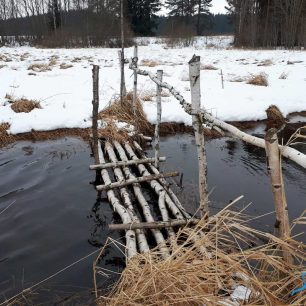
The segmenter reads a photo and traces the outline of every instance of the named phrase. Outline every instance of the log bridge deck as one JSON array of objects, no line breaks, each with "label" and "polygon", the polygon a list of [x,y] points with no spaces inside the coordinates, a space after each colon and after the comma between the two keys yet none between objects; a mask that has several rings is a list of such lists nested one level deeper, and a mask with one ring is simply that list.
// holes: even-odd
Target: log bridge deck
[{"label": "log bridge deck", "polygon": [[[148,158],[140,146],[137,142],[120,144],[118,141],[101,141],[99,138],[98,145],[98,164],[90,166],[90,170],[97,170],[103,184],[95,186],[98,192],[106,192],[108,200],[114,211],[118,213],[122,221],[122,224],[110,224],[109,228],[115,230],[124,230],[126,241],[126,255],[128,260],[138,253],[148,252],[153,243],[149,243],[148,236],[153,237],[154,241],[153,246],[157,245],[159,247],[162,257],[166,258],[170,255],[165,241],[169,238],[174,237],[175,233],[174,228],[180,226],[186,225],[187,223],[196,224],[199,220],[194,218],[186,211],[166,180],[166,178],[177,176],[179,172],[162,173],[154,166],[155,158]],[[159,208],[152,211],[152,199],[150,199],[151,207],[149,204],[144,191],[148,186],[155,195],[153,207]],[[166,157],[160,157],[159,162],[165,162]]]}]

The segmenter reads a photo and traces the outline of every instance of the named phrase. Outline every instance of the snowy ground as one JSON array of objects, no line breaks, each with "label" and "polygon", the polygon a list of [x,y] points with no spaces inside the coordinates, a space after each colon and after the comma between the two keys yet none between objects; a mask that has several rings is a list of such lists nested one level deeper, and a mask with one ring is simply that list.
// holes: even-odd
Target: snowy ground
[{"label": "snowy ground", "polygon": [[[148,40],[148,46],[139,46],[139,59],[155,62],[155,67],[140,67],[154,72],[162,68],[164,72],[164,80],[178,89],[186,99],[190,100],[188,73],[188,62],[193,54],[201,55],[202,65],[213,65],[218,70],[202,70],[201,75],[202,105],[222,120],[253,120],[265,118],[265,111],[269,105],[276,104],[285,115],[291,112],[306,110],[306,51],[268,50],[237,50],[229,48],[230,38],[215,37],[207,39],[201,38],[194,47],[170,49],[163,44]],[[11,125],[10,132],[14,134],[34,130],[50,130],[60,128],[87,127],[91,126],[92,92],[91,65],[94,63],[100,65],[100,109],[105,108],[118,92],[120,79],[117,49],[94,48],[90,49],[40,49],[28,47],[17,47],[13,48],[3,47],[0,51],[0,123],[8,121]],[[163,97],[163,109],[162,120],[180,122],[191,124],[191,119],[181,108],[178,102],[173,97]],[[40,101],[42,109],[36,109],[29,113],[14,113],[5,97],[7,94],[16,99],[21,97]],[[269,83],[268,87],[253,86],[242,82],[230,82],[238,78],[244,79],[262,72],[266,73]],[[146,77],[139,76],[139,91],[141,96],[153,96],[157,86]],[[149,120],[154,123],[156,115],[156,106],[154,100],[144,102],[144,108]],[[50,71],[42,72],[35,72],[27,69],[30,65],[40,63],[49,64],[51,60]],[[126,67],[126,81],[128,90],[132,90],[133,79],[132,72]],[[134,49],[130,48],[126,50],[126,57],[131,57]],[[59,69],[62,63],[74,66],[67,69]],[[225,82],[222,90],[220,68],[223,72]],[[282,74],[286,79],[279,79]]]}]

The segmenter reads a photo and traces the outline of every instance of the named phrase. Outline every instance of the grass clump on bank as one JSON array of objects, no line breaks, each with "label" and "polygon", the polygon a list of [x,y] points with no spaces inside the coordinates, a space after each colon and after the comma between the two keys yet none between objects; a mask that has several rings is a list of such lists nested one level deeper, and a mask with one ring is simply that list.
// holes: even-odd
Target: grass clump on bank
[{"label": "grass clump on bank", "polygon": [[2,122],[4,123],[0,123],[0,147],[2,147],[9,143],[10,143],[11,139],[11,135],[8,134],[7,130],[9,130],[10,126],[10,124],[6,122]]},{"label": "grass clump on bank", "polygon": [[121,103],[120,98],[118,98],[102,111],[99,114],[99,119],[106,120],[110,120],[112,119],[120,122],[124,122],[134,126],[140,132],[146,134],[151,134],[153,130],[151,125],[148,121],[144,112],[142,104],[140,100],[136,98],[135,111],[135,115],[133,109],[133,97],[132,93],[128,93],[123,99]]},{"label": "grass clump on bank", "polygon": [[251,75],[247,82],[247,84],[258,86],[263,86],[267,87],[269,85],[268,81],[268,77],[266,73],[261,73],[257,75]]},{"label": "grass clump on bank", "polygon": [[35,109],[35,108],[40,109],[41,109],[40,103],[38,101],[25,99],[26,98],[20,98],[22,99],[15,100],[11,102],[11,108],[15,113],[19,113],[23,112],[24,113],[28,113]]},{"label": "grass clump on bank", "polygon": [[[98,306],[128,305],[174,305],[178,306],[189,305],[236,305],[306,305],[306,296],[303,292],[290,297],[291,290],[302,286],[301,273],[305,268],[306,250],[306,245],[291,239],[284,241],[270,234],[248,227],[246,218],[242,214],[225,209],[210,218],[201,220],[199,224],[193,228],[185,227],[178,232],[175,240],[168,240],[171,257],[162,261],[158,247],[148,253],[135,256],[128,263],[117,285],[113,287],[109,295],[99,297]],[[281,248],[291,253],[295,260],[295,264],[290,264],[284,261],[282,257]]]}]

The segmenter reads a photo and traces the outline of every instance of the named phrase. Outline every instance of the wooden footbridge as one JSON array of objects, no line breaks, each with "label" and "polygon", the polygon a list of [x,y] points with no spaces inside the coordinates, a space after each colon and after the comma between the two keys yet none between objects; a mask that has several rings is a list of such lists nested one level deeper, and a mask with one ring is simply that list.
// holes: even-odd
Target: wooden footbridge
[{"label": "wooden footbridge", "polygon": [[[200,220],[189,214],[171,188],[167,179],[178,175],[178,172],[164,173],[159,171],[159,163],[167,161],[165,157],[160,157],[159,146],[159,127],[161,119],[161,89],[165,88],[178,100],[185,112],[192,116],[198,157],[199,175],[199,211],[202,217],[209,217],[206,175],[206,160],[203,124],[219,131],[227,133],[248,143],[265,149],[267,153],[268,169],[271,176],[272,188],[275,202],[276,218],[280,237],[285,239],[290,236],[288,213],[281,173],[280,155],[292,160],[306,169],[306,156],[288,145],[284,146],[278,144],[277,133],[275,129],[269,130],[265,139],[258,138],[241,131],[235,127],[214,117],[201,107],[200,72],[200,57],[194,56],[189,63],[189,72],[192,103],[188,103],[180,93],[172,86],[162,80],[162,71],[158,71],[156,75],[144,70],[140,70],[137,66],[137,49],[134,57],[131,61],[121,60],[121,66],[128,62],[134,73],[134,80],[133,103],[130,108],[135,108],[137,89],[137,75],[149,77],[157,86],[156,96],[157,116],[154,139],[155,156],[151,158],[147,156],[139,143],[135,134],[128,140],[122,143],[111,139],[99,139],[98,134],[99,82],[99,66],[93,66],[93,149],[95,160],[95,165],[90,166],[91,171],[95,169],[99,183],[95,186],[98,192],[106,192],[108,200],[114,210],[121,218],[122,223],[109,225],[109,229],[125,231],[125,247],[127,261],[138,253],[146,253],[153,247],[158,247],[161,255],[165,259],[170,256],[167,244],[176,234],[175,230],[179,227],[188,224],[197,224]],[[145,192],[149,189],[155,195],[153,203],[151,198],[149,202]],[[141,136],[147,141],[148,137]]]},{"label": "wooden footbridge", "polygon": [[[113,208],[119,215],[123,224],[115,224],[108,226],[114,230],[125,230],[126,246],[126,254],[128,259],[140,252],[145,252],[149,251],[149,245],[147,235],[147,229],[151,232],[149,236],[154,238],[154,245],[159,246],[162,255],[165,259],[169,255],[165,241],[175,235],[173,227],[187,224],[189,222],[197,222],[184,208],[166,180],[166,178],[177,176],[179,172],[162,173],[154,166],[155,158],[148,158],[137,141],[121,144],[116,141],[104,141],[98,140],[98,156],[99,164],[90,166],[90,169],[101,171],[101,177],[104,184],[96,186],[97,191],[105,191],[108,199]],[[149,187],[152,193],[156,195],[153,206],[149,204],[144,191]],[[159,157],[159,162],[164,162],[166,157]],[[160,230],[165,227],[164,233]]]}]

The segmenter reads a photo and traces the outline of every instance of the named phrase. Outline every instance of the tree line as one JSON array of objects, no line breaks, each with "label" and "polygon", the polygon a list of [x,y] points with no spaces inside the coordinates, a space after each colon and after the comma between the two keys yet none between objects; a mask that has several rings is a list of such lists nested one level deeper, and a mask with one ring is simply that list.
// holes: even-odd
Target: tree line
[{"label": "tree line", "polygon": [[[158,14],[162,8],[162,0],[0,0],[0,35],[4,41],[5,37],[13,36],[32,40],[38,43],[52,47],[61,46],[67,47],[105,45],[116,46],[120,38],[120,6],[123,1],[125,29],[127,40],[134,35],[141,36],[153,35],[157,31],[159,20]],[[174,31],[180,33],[182,27],[186,27],[194,34],[202,35],[211,25],[209,8],[210,9],[212,0],[168,0],[164,3],[170,12],[171,20],[164,29],[165,33],[170,35]]]},{"label": "tree line", "polygon": [[235,35],[235,45],[239,46],[256,47],[275,47],[280,46],[290,48],[298,47],[306,45],[306,0],[227,0],[228,4],[227,8],[233,19]]}]

